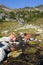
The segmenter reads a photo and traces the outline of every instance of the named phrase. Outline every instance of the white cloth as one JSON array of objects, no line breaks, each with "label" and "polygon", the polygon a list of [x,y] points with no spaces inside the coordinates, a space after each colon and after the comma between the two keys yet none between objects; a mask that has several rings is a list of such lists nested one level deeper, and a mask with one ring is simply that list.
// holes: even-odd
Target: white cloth
[{"label": "white cloth", "polygon": [[2,37],[1,39],[0,37],[0,41],[10,41],[10,38],[8,37]]},{"label": "white cloth", "polygon": [[6,55],[4,49],[0,48],[0,62],[4,60],[2,59],[4,59]]}]

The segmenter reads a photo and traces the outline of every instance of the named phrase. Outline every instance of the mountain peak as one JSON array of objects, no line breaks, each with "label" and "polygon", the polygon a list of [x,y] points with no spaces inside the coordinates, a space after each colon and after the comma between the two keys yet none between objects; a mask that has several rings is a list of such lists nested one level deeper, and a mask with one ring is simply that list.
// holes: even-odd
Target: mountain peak
[{"label": "mountain peak", "polygon": [[11,9],[6,6],[2,4],[0,4],[0,9],[7,11],[13,11]]},{"label": "mountain peak", "polygon": [[43,5],[39,5],[34,8],[38,8],[39,10],[43,11]]},{"label": "mountain peak", "polygon": [[0,3],[0,8],[7,8],[5,5],[1,4]]}]

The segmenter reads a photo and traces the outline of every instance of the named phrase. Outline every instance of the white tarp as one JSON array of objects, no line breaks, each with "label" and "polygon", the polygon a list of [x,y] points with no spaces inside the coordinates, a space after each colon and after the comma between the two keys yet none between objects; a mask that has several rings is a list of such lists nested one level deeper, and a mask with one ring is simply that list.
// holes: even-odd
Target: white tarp
[{"label": "white tarp", "polygon": [[0,37],[0,42],[3,41],[10,41],[10,38],[8,37],[2,37],[1,39]]},{"label": "white tarp", "polygon": [[9,44],[5,42],[1,42],[4,46],[2,48],[7,50],[9,45]]},{"label": "white tarp", "polygon": [[4,59],[6,55],[4,50],[1,48],[0,49],[0,62],[4,60],[2,59]]}]

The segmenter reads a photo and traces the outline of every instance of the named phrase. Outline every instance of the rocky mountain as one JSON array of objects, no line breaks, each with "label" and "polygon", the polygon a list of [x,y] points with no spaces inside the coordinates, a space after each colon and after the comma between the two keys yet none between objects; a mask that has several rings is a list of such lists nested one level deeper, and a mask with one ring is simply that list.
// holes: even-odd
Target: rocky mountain
[{"label": "rocky mountain", "polygon": [[4,10],[9,12],[13,10],[18,10],[22,9],[26,10],[26,9],[30,11],[31,9],[31,11],[36,10],[43,11],[43,5],[39,5],[35,7],[26,7],[17,9],[13,9],[9,8],[6,6],[2,4],[0,4],[0,9]]},{"label": "rocky mountain", "polygon": [[1,3],[0,8],[1,10],[8,11],[9,12],[13,10],[9,8],[2,4]]},{"label": "rocky mountain", "polygon": [[38,8],[43,8],[43,5],[38,5],[40,6],[35,6]]},{"label": "rocky mountain", "polygon": [[0,8],[7,8],[5,5],[1,4],[0,3]]},{"label": "rocky mountain", "polygon": [[34,7],[37,8],[40,10],[38,11],[43,11],[43,5],[39,5],[39,6]]},{"label": "rocky mountain", "polygon": [[[43,5],[41,5],[34,7],[27,7],[15,9],[11,9],[3,5],[0,5],[0,13],[1,11],[0,16],[1,21],[15,21],[15,20],[19,22],[25,22],[23,21],[27,22],[32,21],[37,21],[35,20],[39,19],[43,17]],[[40,13],[40,11],[41,11],[41,12]]]}]

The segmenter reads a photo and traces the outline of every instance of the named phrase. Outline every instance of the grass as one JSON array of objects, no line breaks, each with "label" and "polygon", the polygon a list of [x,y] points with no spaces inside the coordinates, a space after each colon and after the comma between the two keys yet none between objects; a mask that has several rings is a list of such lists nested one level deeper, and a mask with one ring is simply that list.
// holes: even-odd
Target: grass
[{"label": "grass", "polygon": [[43,39],[43,36],[42,38],[43,34],[42,36],[37,36],[35,37],[39,40]]},{"label": "grass", "polygon": [[1,32],[1,31],[5,30],[9,30],[8,34],[12,32],[17,33],[21,32],[26,33],[24,32],[31,34],[33,31],[33,34],[35,30],[33,29],[29,29],[19,30],[15,31],[15,29],[22,27],[23,25],[18,24],[18,22],[3,22],[5,23],[1,23],[0,26],[0,34]]},{"label": "grass", "polygon": [[[21,32],[26,33],[33,34],[37,31],[34,29],[30,29],[32,28],[28,29],[20,30],[15,31],[15,29],[19,28],[25,25],[20,25],[17,21],[15,22],[6,22],[0,23],[0,34],[1,32],[1,31],[5,30],[9,30],[8,34],[11,32],[17,33]],[[28,24],[38,25],[39,26],[40,24],[40,27],[43,23],[43,18],[41,18],[36,21],[32,22],[28,22]],[[36,37],[39,38],[40,40],[41,36],[40,38],[38,37]],[[1,33],[0,35],[1,37]],[[26,23],[25,22],[25,24],[26,24]]]},{"label": "grass", "polygon": [[43,47],[43,42],[38,45],[41,47]]},{"label": "grass", "polygon": [[29,22],[28,23],[28,24],[39,25],[37,26],[43,25],[43,18],[39,18],[41,19],[36,19],[38,20],[31,22],[33,21]]},{"label": "grass", "polygon": [[0,24],[0,26],[2,29],[5,28],[17,25],[19,23],[15,22],[4,22]]},{"label": "grass", "polygon": [[25,29],[24,30],[20,30],[16,31],[19,33],[20,32],[26,33],[33,34],[35,33],[35,29]]},{"label": "grass", "polygon": [[37,44],[37,43],[33,41],[29,41],[28,44],[32,45]]},{"label": "grass", "polygon": [[32,47],[26,50],[28,51],[25,52],[30,53],[34,53],[38,50],[36,48],[32,48]]},{"label": "grass", "polygon": [[[10,32],[16,32],[14,30],[22,25],[18,24],[18,22],[4,22],[0,24],[0,33],[5,30],[9,30],[8,35]],[[1,34],[0,35],[1,35]]]}]

